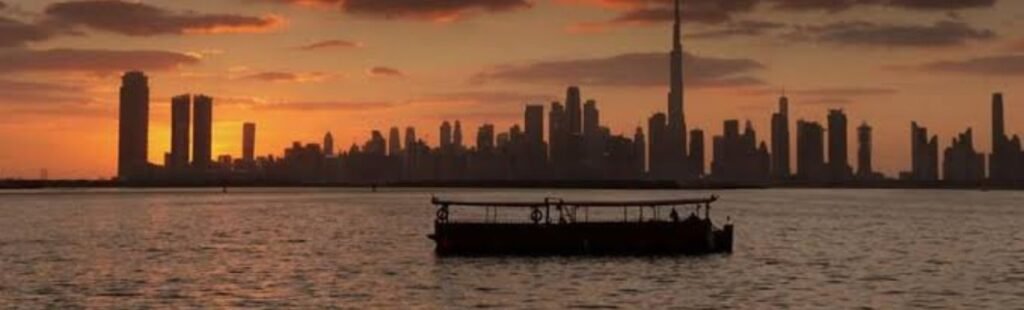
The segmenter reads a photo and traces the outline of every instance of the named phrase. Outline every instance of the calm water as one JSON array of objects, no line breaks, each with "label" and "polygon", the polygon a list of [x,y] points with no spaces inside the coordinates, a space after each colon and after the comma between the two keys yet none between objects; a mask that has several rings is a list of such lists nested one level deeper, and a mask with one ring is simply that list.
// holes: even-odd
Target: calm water
[{"label": "calm water", "polygon": [[588,308],[1024,308],[1024,192],[857,190],[795,190],[723,191],[714,213],[720,221],[729,215],[737,225],[736,252],[728,256],[656,258],[436,258],[432,253],[432,242],[423,236],[431,230],[433,211],[426,203],[432,193],[447,197],[501,199],[553,196],[618,199],[693,196],[701,193],[664,191],[490,191],[416,190],[373,193],[350,190],[242,190],[227,194],[199,191],[81,191],[0,193],[0,307],[114,308],[199,307],[314,308],[462,308],[467,307]]}]

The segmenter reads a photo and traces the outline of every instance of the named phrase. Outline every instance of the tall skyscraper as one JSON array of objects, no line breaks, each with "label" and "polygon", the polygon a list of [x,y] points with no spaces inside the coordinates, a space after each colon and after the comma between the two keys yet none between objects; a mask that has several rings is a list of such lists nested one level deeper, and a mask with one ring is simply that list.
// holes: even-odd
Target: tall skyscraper
[{"label": "tall skyscraper", "polygon": [[172,98],[171,107],[171,150],[170,155],[169,168],[181,170],[189,166],[191,111],[191,96],[187,94],[177,96]]},{"label": "tall skyscraper", "polygon": [[874,174],[872,163],[873,142],[872,141],[872,129],[866,122],[858,127],[858,159],[857,176],[862,179],[872,178]]},{"label": "tall skyscraper", "polygon": [[567,88],[566,97],[566,102],[567,120],[568,133],[571,135],[582,133],[582,106],[580,89],[575,86]]},{"label": "tall skyscraper", "polygon": [[938,180],[938,146],[937,137],[933,136],[929,138],[928,133],[926,128],[918,126],[917,122],[912,122],[911,126],[912,166],[911,176],[914,181],[930,182]]},{"label": "tall skyscraper", "polygon": [[1011,139],[1005,132],[1005,122],[1004,117],[1003,94],[999,93],[992,94],[992,151],[989,161],[989,179],[996,183],[1010,183],[1024,180],[1024,153],[1021,149],[1021,142],[1019,137],[1015,136]]},{"label": "tall skyscraper", "polygon": [[255,160],[256,129],[256,123],[244,123],[243,126],[243,161],[246,163],[253,163]]},{"label": "tall skyscraper", "polygon": [[566,165],[567,153],[567,148],[569,141],[569,134],[567,126],[567,116],[563,105],[558,102],[552,102],[549,114],[549,130],[549,156],[550,160],[554,165],[556,169],[561,169]]},{"label": "tall skyscraper", "polygon": [[531,144],[543,145],[544,139],[544,105],[526,105],[524,115],[525,134],[527,142]]},{"label": "tall skyscraper", "polygon": [[634,145],[634,153],[636,156],[634,164],[635,165],[634,169],[637,173],[638,176],[642,176],[647,172],[647,168],[646,163],[647,162],[646,139],[642,127],[637,127],[635,132],[633,141]]},{"label": "tall skyscraper", "polygon": [[689,149],[689,162],[692,167],[689,171],[699,178],[705,174],[705,153],[704,132],[699,129],[690,130],[690,135],[689,140],[690,144]]},{"label": "tall skyscraper", "polygon": [[841,110],[830,110],[828,116],[828,155],[829,161],[828,161],[830,177],[833,181],[847,181],[852,173],[852,170],[849,165],[848,156],[848,137],[847,126],[848,122],[845,113]]},{"label": "tall skyscraper", "polygon": [[686,164],[687,158],[686,141],[687,130],[685,121],[684,100],[683,51],[681,33],[681,13],[680,0],[675,0],[673,35],[673,46],[670,55],[670,91],[668,95],[668,112],[666,125],[665,146],[666,167],[675,178],[694,179],[693,173],[686,171],[690,165]]},{"label": "tall skyscraper", "polygon": [[323,155],[326,157],[332,157],[335,155],[334,140],[332,133],[328,131],[323,138]]},{"label": "tall skyscraper", "polygon": [[461,122],[457,119],[454,124],[454,130],[452,136],[452,144],[455,149],[463,149],[463,138]]},{"label": "tall skyscraper", "polygon": [[402,152],[402,144],[399,127],[391,127],[389,131],[388,142],[388,156],[395,157],[400,156]]},{"label": "tall skyscraper", "polygon": [[405,133],[405,138],[404,142],[406,151],[410,151],[414,149],[417,142],[416,132],[414,127],[407,127]]},{"label": "tall skyscraper", "polygon": [[588,100],[584,105],[584,109],[583,113],[584,117],[583,122],[583,136],[589,139],[600,135],[600,117],[596,102],[593,100]]},{"label": "tall skyscraper", "polygon": [[202,169],[209,168],[212,160],[212,134],[213,102],[212,98],[204,95],[195,95],[193,98],[193,151],[192,162],[193,166]]},{"label": "tall skyscraper", "polygon": [[148,84],[148,77],[142,72],[135,71],[125,73],[122,77],[122,85],[120,89],[119,116],[118,157],[118,179],[125,181],[138,180],[146,177],[149,165],[148,158],[149,89]]},{"label": "tall skyscraper", "polygon": [[797,152],[796,156],[797,164],[797,176],[800,180],[812,182],[820,182],[825,181],[827,173],[825,168],[824,155],[824,129],[819,123],[800,120],[797,123]]},{"label": "tall skyscraper", "polygon": [[960,134],[952,140],[952,144],[944,151],[943,168],[943,180],[948,182],[959,183],[977,183],[985,180],[985,164],[984,155],[976,151],[973,146],[973,138],[972,129],[968,128],[965,132]]},{"label": "tall skyscraper", "polygon": [[771,125],[771,133],[772,139],[771,143],[772,155],[772,175],[774,180],[785,180],[789,178],[791,173],[790,164],[790,134],[788,122],[788,98],[783,96],[779,98],[779,112],[772,114]]},{"label": "tall skyscraper", "polygon": [[450,150],[453,144],[452,139],[452,128],[451,124],[447,121],[443,121],[443,122],[440,128],[440,136],[439,145],[442,150]]},{"label": "tall skyscraper", "polygon": [[495,147],[495,134],[494,125],[490,124],[484,124],[477,130],[477,139],[476,146],[478,151],[488,153],[493,151]]},{"label": "tall skyscraper", "polygon": [[648,150],[649,174],[652,178],[661,179],[674,178],[678,176],[672,174],[672,171],[669,171],[669,166],[667,156],[667,147],[666,134],[667,136],[666,115],[663,113],[656,113],[648,119]]}]

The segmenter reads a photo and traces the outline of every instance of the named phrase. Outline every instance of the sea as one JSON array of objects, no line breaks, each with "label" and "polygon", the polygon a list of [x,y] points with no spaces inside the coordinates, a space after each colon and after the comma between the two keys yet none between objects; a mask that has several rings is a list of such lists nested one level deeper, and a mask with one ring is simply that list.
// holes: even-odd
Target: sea
[{"label": "sea", "polygon": [[[176,308],[321,309],[463,309],[468,308],[603,309],[1024,309],[1024,191],[938,190],[788,189],[740,190],[546,190],[302,188],[298,189],[79,189],[0,191],[0,309],[155,309]],[[703,197],[719,195],[711,213],[717,225],[729,220],[736,228],[734,253],[694,257],[437,257],[427,236],[432,232],[435,211],[430,198],[525,201],[552,198],[595,200],[624,200]],[[452,219],[481,220],[487,215],[476,210],[453,210]],[[606,215],[609,220],[639,220],[640,214],[617,211]],[[529,220],[512,211],[501,212],[500,221]]]}]

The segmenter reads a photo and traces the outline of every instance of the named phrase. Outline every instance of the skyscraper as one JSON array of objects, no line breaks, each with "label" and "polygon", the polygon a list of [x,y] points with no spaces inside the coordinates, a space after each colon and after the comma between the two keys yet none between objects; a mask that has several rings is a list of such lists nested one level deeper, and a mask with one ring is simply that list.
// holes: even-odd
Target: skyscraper
[{"label": "skyscraper", "polygon": [[938,181],[938,146],[937,137],[933,136],[929,138],[928,133],[926,128],[918,126],[917,122],[912,122],[911,127],[912,165],[911,177],[913,181],[927,182]]},{"label": "skyscraper", "polygon": [[332,157],[335,155],[334,140],[332,133],[328,131],[323,138],[323,155],[326,157]]},{"label": "skyscraper", "polygon": [[819,123],[800,120],[797,123],[797,177],[801,180],[811,182],[820,182],[824,181],[827,173],[825,168],[824,157],[824,129]]},{"label": "skyscraper", "polygon": [[1024,152],[1021,151],[1021,143],[1019,137],[1015,136],[1011,139],[1005,132],[1005,128],[1003,98],[1003,94],[999,93],[992,94],[992,151],[989,162],[989,179],[996,183],[1009,183],[1024,180]]},{"label": "skyscraper", "polygon": [[581,134],[582,124],[582,106],[580,90],[577,86],[572,86],[567,89],[566,96],[566,100],[567,122],[568,133],[571,135],[577,134]]},{"label": "skyscraper", "polygon": [[244,123],[243,126],[243,161],[246,163],[253,163],[255,160],[256,127],[256,123]]},{"label": "skyscraper", "polygon": [[704,132],[699,129],[690,130],[690,135],[689,140],[690,144],[689,149],[689,162],[691,165],[690,172],[699,178],[705,174],[705,153]]},{"label": "skyscraper", "polygon": [[463,137],[461,123],[459,120],[456,120],[454,124],[454,131],[452,135],[452,144],[455,149],[463,149]]},{"label": "skyscraper", "polygon": [[673,46],[670,55],[670,91],[668,95],[668,112],[666,125],[665,146],[666,167],[675,178],[694,179],[693,173],[686,171],[690,165],[686,164],[687,157],[686,142],[687,130],[685,120],[684,108],[683,53],[681,33],[681,13],[680,0],[675,0],[673,35]]},{"label": "skyscraper", "polygon": [[648,150],[649,174],[652,178],[659,179],[665,179],[678,177],[668,170],[667,148],[666,135],[667,134],[666,117],[665,113],[656,113],[648,119]]},{"label": "skyscraper", "polygon": [[849,167],[848,154],[847,118],[845,114],[842,110],[830,110],[828,116],[828,157],[829,173],[832,181],[840,182],[848,180],[853,170]]},{"label": "skyscraper", "polygon": [[197,95],[193,97],[193,151],[192,162],[193,166],[202,169],[209,168],[212,160],[212,128],[213,108],[212,106],[213,102],[212,98],[204,95]]},{"label": "skyscraper", "polygon": [[149,164],[148,159],[149,88],[148,83],[148,77],[142,72],[135,71],[125,73],[122,77],[122,85],[120,89],[119,116],[118,157],[118,179],[124,181],[138,180],[146,177]]},{"label": "skyscraper", "polygon": [[554,164],[553,168],[558,169],[564,168],[566,164],[569,135],[567,124],[567,116],[563,105],[558,102],[552,102],[548,120],[549,122],[549,153],[550,161]]},{"label": "skyscraper", "polygon": [[400,156],[402,152],[402,144],[399,127],[391,127],[389,131],[388,142],[388,156],[395,157]]},{"label": "skyscraper", "polygon": [[957,183],[966,183],[973,184],[983,181],[985,177],[985,164],[984,155],[976,151],[973,146],[973,138],[972,129],[968,128],[965,132],[960,134],[952,140],[952,144],[944,151],[943,170],[943,180],[948,182]]},{"label": "skyscraper", "polygon": [[596,103],[594,100],[588,100],[584,105],[584,109],[583,113],[584,117],[583,124],[583,134],[586,139],[592,139],[600,134],[600,118]]},{"label": "skyscraper", "polygon": [[633,141],[634,145],[634,153],[636,156],[634,164],[635,165],[634,169],[639,177],[645,174],[647,170],[646,166],[647,158],[646,143],[646,139],[642,127],[637,127],[635,132]]},{"label": "skyscraper", "polygon": [[544,139],[544,105],[526,105],[524,114],[525,134],[527,142],[531,144],[543,145]]},{"label": "skyscraper", "polygon": [[170,155],[169,168],[178,170],[186,168],[189,165],[191,112],[191,96],[187,94],[177,96],[172,98],[171,107],[171,150]]},{"label": "skyscraper", "polygon": [[784,96],[779,98],[779,112],[772,114],[771,125],[771,133],[772,139],[771,143],[772,155],[772,177],[776,180],[784,180],[788,179],[791,173],[790,164],[790,134],[788,122],[788,98]]},{"label": "skyscraper", "polygon": [[453,144],[452,139],[452,128],[451,124],[447,121],[443,121],[443,122],[440,128],[440,138],[439,145],[442,150],[450,150]]},{"label": "skyscraper", "polygon": [[495,138],[494,125],[490,124],[484,124],[477,130],[477,139],[476,146],[478,151],[482,152],[489,153],[493,151],[495,146]]},{"label": "skyscraper", "polygon": [[874,173],[872,165],[872,129],[866,122],[858,127],[858,159],[857,176],[862,179],[868,179],[873,177]]}]

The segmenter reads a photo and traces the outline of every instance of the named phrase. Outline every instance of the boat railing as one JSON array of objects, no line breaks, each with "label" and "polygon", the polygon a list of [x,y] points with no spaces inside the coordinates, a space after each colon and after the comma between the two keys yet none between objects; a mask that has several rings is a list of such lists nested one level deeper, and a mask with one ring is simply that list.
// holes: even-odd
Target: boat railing
[{"label": "boat railing", "polygon": [[[554,197],[547,197],[542,201],[475,201],[449,200],[432,197],[431,203],[437,207],[436,218],[437,223],[451,223],[451,210],[455,207],[481,208],[485,209],[484,218],[484,223],[497,223],[499,209],[529,209],[529,220],[535,224],[565,224],[590,221],[590,209],[623,208],[623,222],[630,222],[630,210],[635,208],[637,221],[641,222],[645,221],[644,210],[649,208],[653,214],[646,221],[662,221],[662,208],[672,207],[675,212],[675,207],[696,206],[694,214],[699,215],[702,208],[704,212],[704,219],[710,219],[711,204],[718,200],[718,196],[713,195],[706,198],[690,199],[675,199],[632,201],[575,201]],[[670,220],[679,220],[678,213]]]}]

